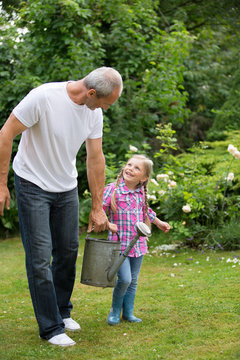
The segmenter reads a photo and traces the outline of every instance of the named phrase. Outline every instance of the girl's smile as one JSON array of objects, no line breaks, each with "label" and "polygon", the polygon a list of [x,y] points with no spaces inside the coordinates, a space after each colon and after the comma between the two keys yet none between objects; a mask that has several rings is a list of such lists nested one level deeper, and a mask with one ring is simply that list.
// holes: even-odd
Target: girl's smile
[{"label": "girl's smile", "polygon": [[146,172],[145,170],[144,163],[141,159],[133,158],[127,162],[127,163],[123,170],[123,177],[125,181],[127,187],[131,190],[133,190],[137,188],[137,186],[147,180]]}]

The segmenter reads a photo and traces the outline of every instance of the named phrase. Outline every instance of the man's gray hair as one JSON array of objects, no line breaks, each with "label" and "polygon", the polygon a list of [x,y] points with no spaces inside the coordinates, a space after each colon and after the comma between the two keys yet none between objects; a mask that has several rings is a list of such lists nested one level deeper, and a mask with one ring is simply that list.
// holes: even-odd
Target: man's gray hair
[{"label": "man's gray hair", "polygon": [[96,69],[91,72],[83,79],[84,83],[84,84],[88,90],[92,89],[96,90],[96,94],[98,98],[104,97],[108,97],[113,91],[117,86],[119,89],[119,94],[120,96],[123,88],[123,83],[122,78],[119,72],[116,70],[110,67],[101,67]]}]

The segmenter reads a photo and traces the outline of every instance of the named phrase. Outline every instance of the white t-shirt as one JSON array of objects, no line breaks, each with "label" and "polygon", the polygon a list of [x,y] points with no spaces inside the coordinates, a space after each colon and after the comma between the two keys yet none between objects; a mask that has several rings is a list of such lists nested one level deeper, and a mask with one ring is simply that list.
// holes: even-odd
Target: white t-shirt
[{"label": "white t-shirt", "polygon": [[34,89],[14,108],[13,113],[22,124],[28,127],[22,134],[17,153],[13,162],[13,168],[17,175],[37,185],[46,191],[53,192],[61,192],[71,190],[77,186],[77,180],[76,157],[81,146],[86,139],[94,139],[102,137],[103,120],[102,110],[98,108],[94,110],[90,110],[86,105],[78,105],[71,100],[66,90],[67,82],[60,82],[58,83],[50,83],[44,84]]}]

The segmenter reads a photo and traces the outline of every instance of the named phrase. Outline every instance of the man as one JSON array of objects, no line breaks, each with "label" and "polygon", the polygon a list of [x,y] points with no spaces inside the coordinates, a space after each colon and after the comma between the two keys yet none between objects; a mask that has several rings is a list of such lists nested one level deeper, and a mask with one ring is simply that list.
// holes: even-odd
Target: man
[{"label": "man", "polygon": [[84,78],[77,81],[44,84],[34,89],[17,105],[0,131],[0,215],[3,216],[4,208],[10,209],[10,195],[7,186],[7,179],[13,139],[22,132],[21,139],[18,150],[13,162],[13,168],[15,175],[15,186],[17,198],[20,229],[26,256],[26,265],[29,287],[36,318],[39,326],[40,337],[47,340],[52,344],[62,346],[70,346],[76,343],[65,334],[65,329],[74,331],[80,329],[80,325],[70,317],[72,305],[70,300],[75,280],[75,273],[78,248],[78,203],[76,157],[82,143],[86,141],[87,159],[87,171],[89,186],[92,196],[92,209],[90,214],[88,231],[94,230],[98,232],[111,228],[102,206],[105,177],[105,161],[102,149],[102,134],[103,120],[102,109],[106,110],[120,97],[123,87],[121,75],[113,68],[102,67],[93,71]]}]

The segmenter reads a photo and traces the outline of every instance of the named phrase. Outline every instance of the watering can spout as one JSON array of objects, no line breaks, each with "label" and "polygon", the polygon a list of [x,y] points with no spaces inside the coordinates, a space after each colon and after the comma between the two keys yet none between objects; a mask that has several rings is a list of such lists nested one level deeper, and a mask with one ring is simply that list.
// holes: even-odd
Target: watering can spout
[{"label": "watering can spout", "polygon": [[150,237],[151,236],[151,232],[149,228],[146,224],[142,222],[139,222],[136,224],[137,228],[137,233],[136,235],[128,246],[123,253],[119,256],[118,260],[114,263],[110,269],[107,274],[107,279],[110,281],[112,281],[115,275],[116,275],[122,264],[125,260],[126,258],[129,254],[132,248],[133,248],[140,236]]}]

